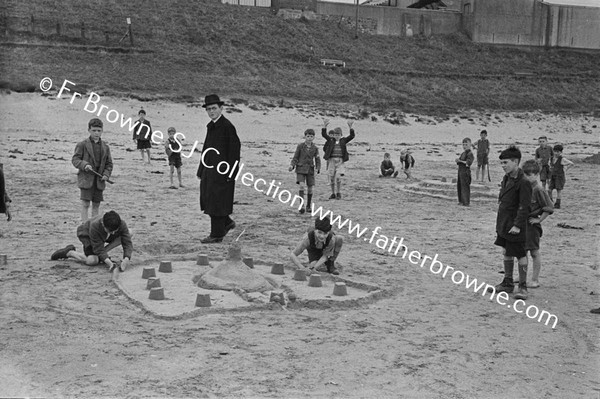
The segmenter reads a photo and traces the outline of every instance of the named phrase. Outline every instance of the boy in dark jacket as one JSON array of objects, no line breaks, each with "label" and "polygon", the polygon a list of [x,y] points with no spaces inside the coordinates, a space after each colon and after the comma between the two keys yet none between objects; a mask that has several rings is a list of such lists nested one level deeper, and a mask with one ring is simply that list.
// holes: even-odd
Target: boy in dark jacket
[{"label": "boy in dark jacket", "polygon": [[[311,211],[312,198],[313,194],[313,188],[315,184],[315,172],[320,173],[321,166],[318,148],[314,144],[315,133],[313,129],[308,129],[304,132],[305,142],[298,144],[289,168],[290,172],[296,169],[297,176],[296,181],[299,186],[299,195],[304,201],[305,181],[307,188],[307,193],[306,212]],[[302,207],[299,212],[303,214],[306,210]]]},{"label": "boy in dark jacket", "polygon": [[341,199],[341,179],[345,173],[344,163],[348,161],[349,157],[346,145],[356,136],[353,127],[353,121],[347,121],[350,131],[350,135],[346,137],[342,137],[342,132],[341,128],[337,127],[333,130],[327,133],[327,127],[329,123],[329,119],[323,119],[324,124],[322,130],[322,135],[327,141],[324,147],[324,158],[327,162],[327,168],[329,181],[332,193],[329,199]]},{"label": "boy in dark jacket", "polygon": [[471,138],[464,138],[462,142],[463,151],[459,157],[454,161],[457,163],[458,167],[457,190],[459,205],[468,206],[470,205],[470,195],[471,173],[470,168],[474,160],[474,156],[471,150]]},{"label": "boy in dark jacket", "polygon": [[[505,274],[503,281],[495,287],[496,292],[503,292],[512,293],[514,289],[513,276],[514,262],[513,258],[518,258],[519,290],[515,296],[516,299],[527,299],[526,277],[528,264],[525,247],[527,222],[532,195],[532,187],[529,181],[524,178],[524,173],[519,167],[521,156],[520,150],[514,146],[511,146],[500,153],[500,162],[505,174],[501,184],[499,196],[499,205],[496,224],[497,239],[494,244],[504,248],[503,255],[504,270]],[[495,289],[489,288],[490,292]]]},{"label": "boy in dark jacket", "polygon": [[385,153],[384,158],[380,166],[380,173],[379,177],[388,177],[393,176],[394,178],[398,176],[398,171],[396,171],[392,161],[391,160],[391,156],[389,153]]}]

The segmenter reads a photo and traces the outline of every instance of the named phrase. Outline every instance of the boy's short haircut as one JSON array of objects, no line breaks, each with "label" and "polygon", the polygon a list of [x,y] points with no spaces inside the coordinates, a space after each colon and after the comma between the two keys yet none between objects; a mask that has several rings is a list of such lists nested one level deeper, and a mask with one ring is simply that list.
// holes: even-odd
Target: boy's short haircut
[{"label": "boy's short haircut", "polygon": [[145,110],[141,109],[138,113],[138,115],[141,114],[147,115],[146,114]]},{"label": "boy's short haircut", "polygon": [[332,131],[336,134],[342,135],[342,133],[343,133],[341,128],[339,127],[337,127]]},{"label": "boy's short haircut", "polygon": [[503,160],[504,159],[517,159],[520,161],[522,156],[520,151],[516,146],[512,145],[500,153],[499,159]]},{"label": "boy's short haircut", "polygon": [[167,132],[170,133],[168,132],[172,132],[171,131],[175,133],[176,131],[177,130],[173,127],[169,127]]},{"label": "boy's short haircut", "polygon": [[94,118],[90,120],[88,124],[88,129],[95,127],[103,128],[103,123],[100,119],[96,118]]},{"label": "boy's short haircut", "polygon": [[390,153],[386,153],[388,152],[384,153],[384,157],[390,157],[391,156]]},{"label": "boy's short haircut", "polygon": [[468,138],[464,138],[462,141],[462,143],[471,143],[471,139],[467,137]]},{"label": "boy's short haircut", "polygon": [[326,217],[322,219],[318,217],[315,220],[315,229],[319,230],[323,232],[328,233],[332,228],[330,221],[331,220],[327,217]]},{"label": "boy's short haircut", "polygon": [[545,136],[541,136],[537,139],[540,140],[542,139],[547,140],[547,137]]},{"label": "boy's short haircut", "polygon": [[309,128],[310,129],[305,130],[304,135],[305,136],[310,135],[315,136],[315,132],[314,130]]},{"label": "boy's short haircut", "polygon": [[487,130],[483,130],[480,132],[480,136],[482,134],[487,135]]},{"label": "boy's short haircut", "polygon": [[121,223],[121,219],[119,215],[119,214],[112,210],[104,214],[103,219],[103,223],[104,227],[110,231],[114,231],[118,229],[120,227]]},{"label": "boy's short haircut", "polygon": [[563,147],[563,146],[559,144],[555,144],[557,145],[554,145],[553,149],[554,151],[558,151],[562,152],[564,148]]},{"label": "boy's short haircut", "polygon": [[528,160],[523,164],[521,168],[526,175],[537,175],[540,173],[541,169],[539,164],[535,160],[529,159],[531,160]]}]

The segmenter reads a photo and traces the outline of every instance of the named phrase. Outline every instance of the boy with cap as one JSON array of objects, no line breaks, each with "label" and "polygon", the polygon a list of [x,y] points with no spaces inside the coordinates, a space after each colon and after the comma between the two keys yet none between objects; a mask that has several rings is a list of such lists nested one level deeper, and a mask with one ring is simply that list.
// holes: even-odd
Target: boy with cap
[{"label": "boy with cap", "polygon": [[184,187],[182,184],[181,165],[182,167],[181,153],[182,147],[180,142],[174,137],[176,133],[176,129],[173,127],[168,127],[168,138],[165,144],[165,150],[168,157],[170,168],[170,182],[171,184],[170,189],[177,189],[173,182],[174,169],[176,169],[179,183],[179,187]]},{"label": "boy with cap", "polygon": [[393,176],[394,178],[398,176],[398,171],[396,171],[394,166],[391,160],[391,156],[389,153],[385,153],[384,158],[380,166],[380,173],[379,177],[388,177]]},{"label": "boy with cap", "polygon": [[297,147],[289,168],[290,172],[296,169],[296,181],[299,186],[299,195],[304,201],[304,184],[306,181],[307,191],[307,196],[306,209],[300,208],[300,213],[310,212],[312,208],[311,203],[312,205],[313,188],[315,184],[315,169],[319,175],[321,166],[318,148],[314,144],[315,133],[313,129],[307,129],[304,133],[305,141],[297,145]]},{"label": "boy with cap", "polygon": [[334,275],[339,275],[339,271],[335,268],[335,262],[341,250],[343,243],[342,237],[337,236],[331,231],[332,227],[329,218],[320,219],[318,216],[315,220],[315,225],[314,229],[310,229],[292,252],[290,256],[293,263],[300,269],[306,268],[300,261],[298,257],[305,249],[308,253],[309,263],[307,267],[308,271],[326,271]]},{"label": "boy with cap", "polygon": [[99,118],[94,118],[89,121],[88,126],[89,138],[77,144],[72,159],[72,164],[79,170],[78,175],[78,186],[81,192],[80,198],[82,202],[81,215],[82,222],[88,221],[88,212],[91,201],[92,205],[92,217],[98,216],[100,203],[103,199],[103,192],[113,170],[113,163],[109,147],[101,138],[103,131],[103,123]]},{"label": "boy with cap", "polygon": [[494,288],[490,287],[489,291],[512,293],[514,289],[513,276],[514,262],[513,258],[518,258],[519,290],[515,297],[517,299],[527,299],[526,279],[528,262],[525,247],[527,222],[532,195],[532,187],[529,181],[524,178],[524,173],[519,167],[521,156],[520,150],[514,146],[511,146],[500,153],[500,162],[505,174],[501,184],[499,196],[499,205],[496,224],[497,237],[494,244],[503,247],[504,278],[502,282]]},{"label": "boy with cap", "polygon": [[[74,245],[70,245],[53,253],[50,260],[56,260],[68,258],[74,259],[89,266],[94,266],[103,262],[109,267],[109,271],[113,271],[118,266],[120,271],[124,271],[129,265],[133,250],[131,235],[126,224],[115,211],[109,211],[102,216],[87,220],[77,228],[77,236],[83,245],[84,253],[77,252]],[[123,258],[119,266],[108,257],[108,252],[119,246],[123,246]]]},{"label": "boy with cap", "polygon": [[327,162],[328,178],[332,193],[329,199],[341,199],[341,179],[345,173],[344,163],[348,161],[349,157],[346,145],[355,137],[355,133],[352,127],[354,121],[348,121],[347,123],[350,130],[350,135],[346,137],[342,137],[342,132],[341,128],[337,127],[333,130],[327,133],[327,127],[329,123],[329,119],[323,119],[322,135],[327,141],[323,148],[324,152],[324,158]]},{"label": "boy with cap", "polygon": [[137,144],[137,149],[139,149],[141,154],[142,162],[144,162],[144,153],[147,153],[148,163],[149,165],[151,163],[150,152],[151,146],[152,130],[151,125],[149,120],[145,119],[146,115],[145,110],[141,109],[138,113],[139,119],[137,122],[137,127],[134,131],[133,135],[133,139]]}]

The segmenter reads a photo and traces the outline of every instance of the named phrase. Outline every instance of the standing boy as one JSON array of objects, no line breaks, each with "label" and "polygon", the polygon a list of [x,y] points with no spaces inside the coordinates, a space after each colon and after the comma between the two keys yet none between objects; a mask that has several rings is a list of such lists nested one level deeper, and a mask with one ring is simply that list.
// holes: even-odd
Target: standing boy
[{"label": "standing boy", "polygon": [[556,189],[557,195],[554,205],[555,209],[561,209],[561,193],[564,188],[565,182],[566,181],[565,172],[569,170],[575,164],[562,156],[563,146],[558,144],[553,147],[553,155],[551,163],[550,182],[549,181],[548,193],[551,199],[552,199],[553,190]]},{"label": "standing boy", "polygon": [[308,253],[309,263],[307,267],[310,271],[324,271],[339,276],[339,272],[335,266],[335,262],[341,250],[343,243],[342,237],[337,236],[331,231],[332,227],[329,218],[320,219],[318,216],[315,220],[315,227],[309,231],[297,245],[290,255],[292,262],[300,269],[304,268],[298,257],[306,249]]},{"label": "standing boy", "polygon": [[170,168],[170,182],[171,184],[170,189],[177,189],[177,186],[175,186],[173,181],[174,169],[176,169],[179,183],[179,187],[183,187],[182,182],[181,165],[182,167],[181,153],[182,147],[178,140],[175,139],[176,129],[173,127],[168,127],[168,138],[165,144],[165,150],[167,155]]},{"label": "standing boy", "polygon": [[109,251],[119,246],[123,247],[123,258],[119,266],[120,271],[124,271],[129,265],[133,250],[131,235],[126,224],[115,211],[109,211],[101,217],[92,218],[80,225],[77,229],[77,237],[83,245],[84,253],[77,252],[74,245],[69,245],[62,249],[55,251],[51,256],[51,260],[70,258],[90,266],[94,266],[100,263],[105,263],[111,272],[117,265],[108,256]]},{"label": "standing boy", "polygon": [[514,289],[513,276],[514,258],[518,258],[519,290],[515,297],[517,299],[527,299],[527,288],[526,281],[528,264],[525,247],[527,220],[532,194],[531,184],[524,177],[524,173],[519,167],[521,156],[520,150],[514,146],[511,146],[500,153],[500,162],[505,174],[501,184],[499,196],[499,204],[496,225],[497,237],[494,244],[503,247],[504,279],[500,284],[487,290],[491,291],[512,293]]},{"label": "standing boy", "polygon": [[113,168],[113,163],[109,147],[101,138],[103,131],[103,123],[99,118],[94,118],[89,121],[88,126],[89,138],[77,144],[72,159],[72,164],[79,170],[78,175],[78,186],[81,192],[80,198],[82,202],[81,213],[82,222],[88,221],[88,212],[91,201],[92,205],[92,212],[91,217],[98,216],[100,203],[103,199],[103,191],[111,175]]},{"label": "standing boy", "polygon": [[489,176],[489,158],[490,146],[489,141],[487,138],[487,131],[483,129],[480,133],[480,139],[474,143],[473,147],[477,152],[477,163],[476,180],[479,180],[479,174],[481,170],[481,181],[483,184],[486,168]]},{"label": "standing boy", "polygon": [[353,121],[348,121],[347,123],[350,130],[350,135],[346,137],[342,137],[342,132],[341,128],[337,127],[333,130],[327,133],[327,127],[329,123],[329,119],[323,119],[324,124],[322,130],[322,135],[327,141],[323,148],[324,152],[324,158],[327,162],[328,178],[332,193],[329,199],[341,199],[341,179],[345,174],[344,163],[348,161],[349,157],[346,145],[356,136],[353,127]]},{"label": "standing boy", "polygon": [[528,223],[527,225],[525,249],[530,252],[533,263],[533,270],[530,288],[536,288],[540,286],[539,281],[539,275],[541,267],[540,239],[543,233],[541,223],[554,211],[552,202],[547,192],[542,188],[538,182],[540,167],[536,160],[528,160],[523,165],[524,178],[528,180],[532,186],[532,199],[529,208]]},{"label": "standing boy", "polygon": [[137,149],[139,149],[141,154],[142,162],[144,162],[144,153],[146,153],[148,159],[147,163],[150,164],[151,163],[150,154],[151,145],[152,131],[151,125],[149,120],[145,119],[146,115],[145,110],[141,109],[138,114],[139,118],[136,124],[136,128],[133,134],[133,139],[137,144]]},{"label": "standing boy", "polygon": [[380,173],[379,177],[388,177],[393,176],[394,178],[398,176],[398,171],[396,171],[394,166],[391,160],[391,157],[389,153],[385,153],[384,158],[380,166]]},{"label": "standing boy", "polygon": [[10,199],[6,190],[5,184],[5,180],[3,170],[3,165],[4,164],[0,163],[0,214],[4,213],[7,217],[7,221],[11,221],[12,217],[11,218],[10,207],[11,199]]},{"label": "standing boy", "polygon": [[458,166],[457,192],[458,196],[459,205],[468,206],[470,205],[470,194],[471,174],[470,167],[474,160],[474,156],[471,149],[472,144],[470,138],[464,138],[462,142],[463,151],[459,157],[455,160]]},{"label": "standing boy", "polygon": [[[296,169],[296,181],[299,186],[299,195],[304,202],[305,182],[307,187],[307,193],[306,212],[310,212],[312,208],[311,203],[312,205],[313,188],[315,184],[315,168],[319,175],[321,166],[318,148],[314,145],[315,131],[312,129],[307,129],[304,133],[304,142],[297,145],[297,147],[289,168],[290,172]],[[301,208],[298,212],[305,213],[305,209]]]},{"label": "standing boy", "polygon": [[553,149],[547,145],[547,141],[548,141],[546,136],[541,136],[537,139],[540,146],[535,150],[535,159],[540,166],[540,181],[541,179],[543,189],[546,189],[546,180],[550,180],[550,171],[549,162],[553,156]]}]

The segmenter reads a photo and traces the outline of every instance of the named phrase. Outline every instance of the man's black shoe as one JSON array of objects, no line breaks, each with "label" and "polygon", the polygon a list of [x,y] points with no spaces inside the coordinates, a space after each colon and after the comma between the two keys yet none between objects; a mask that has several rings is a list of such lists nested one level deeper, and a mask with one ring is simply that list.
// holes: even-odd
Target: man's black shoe
[{"label": "man's black shoe", "polygon": [[225,229],[226,233],[235,228],[236,226],[235,222],[232,220],[230,223],[225,226]]},{"label": "man's black shoe", "polygon": [[223,241],[223,237],[213,237],[209,236],[201,240],[201,243],[206,244],[216,243],[220,243]]}]

